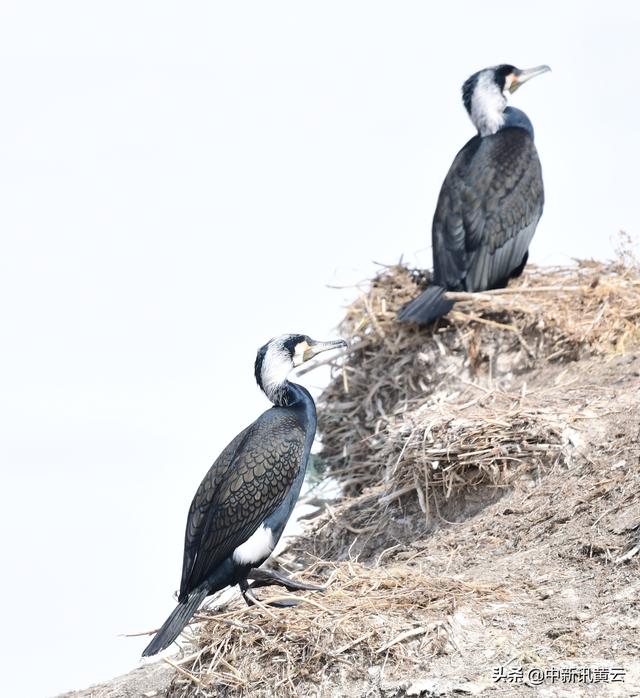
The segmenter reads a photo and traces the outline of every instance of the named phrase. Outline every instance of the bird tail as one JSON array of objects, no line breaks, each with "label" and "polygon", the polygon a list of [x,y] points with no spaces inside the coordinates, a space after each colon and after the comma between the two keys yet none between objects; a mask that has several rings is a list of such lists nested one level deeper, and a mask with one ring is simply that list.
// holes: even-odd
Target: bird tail
[{"label": "bird tail", "polygon": [[181,602],[177,606],[164,623],[148,646],[144,650],[142,654],[143,657],[154,655],[168,647],[179,635],[198,608],[204,599],[209,594],[209,590],[207,586],[202,586],[193,591]]},{"label": "bird tail", "polygon": [[424,325],[431,323],[448,312],[453,307],[454,302],[446,299],[444,296],[446,289],[439,286],[433,285],[426,288],[419,296],[405,304],[400,310],[398,314],[398,320],[405,322],[413,322]]}]

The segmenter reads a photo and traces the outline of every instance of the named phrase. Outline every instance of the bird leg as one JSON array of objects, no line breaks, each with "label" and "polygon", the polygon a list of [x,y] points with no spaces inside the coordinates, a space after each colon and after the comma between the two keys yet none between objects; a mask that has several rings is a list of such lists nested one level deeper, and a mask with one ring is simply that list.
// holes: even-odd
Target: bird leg
[{"label": "bird leg", "polygon": [[[238,583],[243,597],[248,606],[250,606],[263,603],[258,600],[253,591],[253,585],[248,585],[246,578]],[[266,602],[266,605],[278,608],[282,608],[291,607],[297,605],[297,600],[292,599],[290,600],[274,601]]]},{"label": "bird leg", "polygon": [[240,590],[245,601],[249,607],[256,605],[257,600],[255,596],[246,579],[243,579],[238,582]]},{"label": "bird leg", "polygon": [[278,585],[283,586],[289,591],[305,590],[322,591],[323,587],[315,585],[303,583],[289,578],[273,570],[254,568],[248,573],[248,579],[254,580],[250,588],[255,588],[273,585]]}]

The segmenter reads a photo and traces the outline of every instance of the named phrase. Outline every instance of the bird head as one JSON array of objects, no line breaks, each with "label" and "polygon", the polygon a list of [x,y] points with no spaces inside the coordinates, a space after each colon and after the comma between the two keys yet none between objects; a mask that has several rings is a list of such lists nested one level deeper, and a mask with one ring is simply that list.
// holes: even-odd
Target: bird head
[{"label": "bird head", "polygon": [[512,94],[523,84],[532,78],[551,70],[550,66],[542,65],[527,69],[519,69],[509,65],[500,65],[495,70],[495,79],[499,86],[501,83],[503,92],[507,91]]},{"label": "bird head", "polygon": [[346,346],[346,342],[342,339],[323,342],[314,340],[305,335],[297,334],[284,334],[272,339],[258,350],[255,365],[255,376],[258,384],[270,399],[286,381],[288,375],[295,368],[321,353],[330,350]]},{"label": "bird head", "polygon": [[522,70],[508,64],[502,64],[497,66],[486,68],[470,76],[463,85],[462,89],[463,103],[471,119],[481,136],[489,135],[497,132],[504,123],[503,113],[507,103],[507,96],[513,93],[523,84],[532,78],[550,70],[549,66],[543,65],[530,69]]}]

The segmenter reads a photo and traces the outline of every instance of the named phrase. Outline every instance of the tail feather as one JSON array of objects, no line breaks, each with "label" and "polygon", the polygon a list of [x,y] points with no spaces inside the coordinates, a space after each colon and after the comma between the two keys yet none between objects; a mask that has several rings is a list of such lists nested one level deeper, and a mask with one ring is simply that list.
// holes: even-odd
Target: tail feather
[{"label": "tail feather", "polygon": [[440,317],[446,314],[453,307],[454,302],[446,299],[444,296],[446,289],[439,286],[432,285],[427,288],[416,298],[410,301],[402,307],[398,314],[398,320],[405,322],[413,322],[425,325],[433,322]]},{"label": "tail feather", "polygon": [[167,648],[179,635],[198,608],[204,599],[209,593],[208,587],[200,587],[191,592],[186,599],[180,602],[164,623],[148,646],[144,649],[142,656],[144,657],[153,655]]}]

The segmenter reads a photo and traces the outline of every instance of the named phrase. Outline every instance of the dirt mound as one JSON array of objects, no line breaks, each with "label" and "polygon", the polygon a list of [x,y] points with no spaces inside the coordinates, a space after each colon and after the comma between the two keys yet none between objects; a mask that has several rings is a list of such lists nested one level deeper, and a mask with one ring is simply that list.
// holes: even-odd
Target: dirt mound
[{"label": "dirt mound", "polygon": [[320,402],[319,422],[327,471],[344,486],[339,500],[324,503],[309,530],[277,562],[289,573],[303,570],[304,580],[326,583],[325,591],[300,594],[297,608],[245,607],[238,599],[199,614],[191,630],[189,655],[171,661],[176,670],[170,696],[374,696],[477,694],[487,690],[530,696],[530,670],[582,672],[568,687],[550,673],[536,690],[541,695],[627,695],[640,679],[638,628],[638,564],[640,544],[639,356],[640,272],[634,261],[622,260],[609,265],[582,262],[569,269],[530,269],[518,285],[500,292],[476,295],[458,294],[455,309],[435,327],[420,329],[395,323],[396,309],[416,294],[416,275],[399,267],[384,270],[347,311],[342,335],[351,340],[349,351],[335,363],[333,380]]}]

